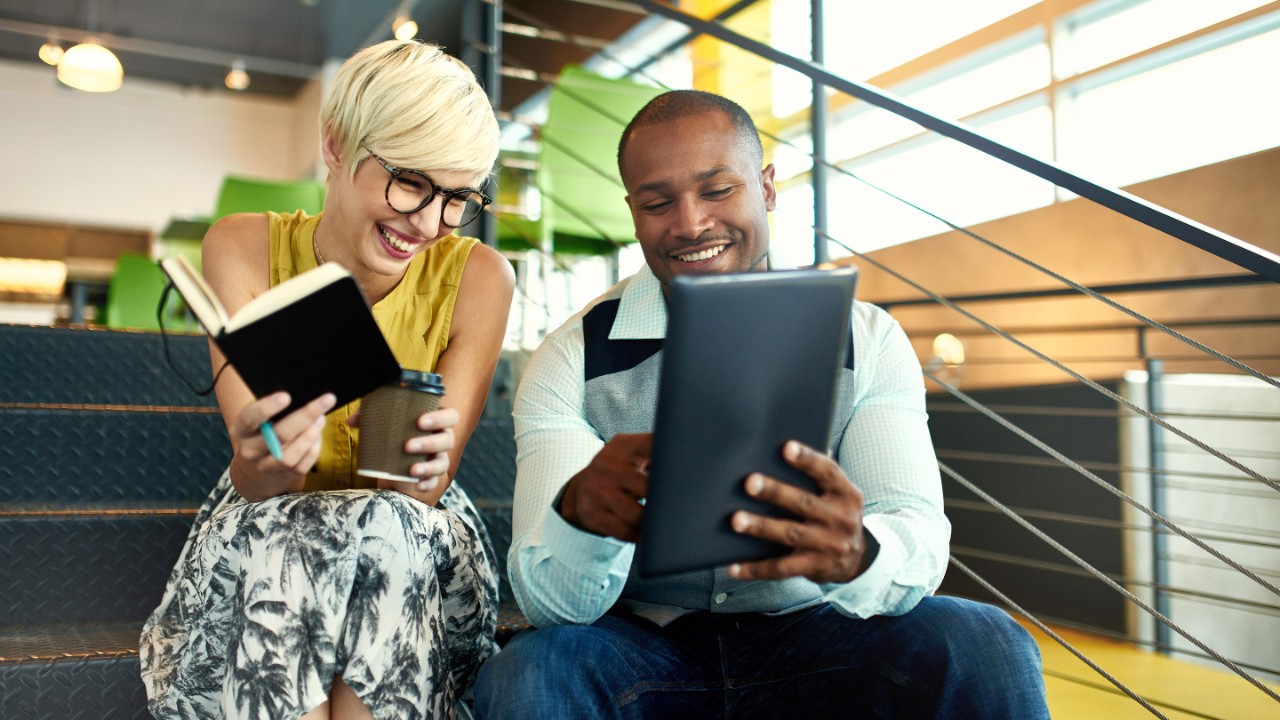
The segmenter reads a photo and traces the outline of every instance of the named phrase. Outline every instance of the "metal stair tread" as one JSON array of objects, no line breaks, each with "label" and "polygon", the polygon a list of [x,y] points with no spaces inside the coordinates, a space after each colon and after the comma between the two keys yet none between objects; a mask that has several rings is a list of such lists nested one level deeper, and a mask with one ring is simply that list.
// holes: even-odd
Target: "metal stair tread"
[{"label": "metal stair tread", "polygon": [[198,510],[198,505],[179,503],[169,500],[148,501],[144,500],[127,500],[106,502],[18,502],[0,503],[0,520],[14,518],[31,519],[88,518],[99,517],[103,518],[149,516],[194,516]]},{"label": "metal stair tread", "polygon": [[123,621],[125,622],[69,623],[29,625],[13,625],[0,627],[0,665],[88,660],[109,657],[125,657],[138,655],[138,642],[142,625],[142,621]]}]

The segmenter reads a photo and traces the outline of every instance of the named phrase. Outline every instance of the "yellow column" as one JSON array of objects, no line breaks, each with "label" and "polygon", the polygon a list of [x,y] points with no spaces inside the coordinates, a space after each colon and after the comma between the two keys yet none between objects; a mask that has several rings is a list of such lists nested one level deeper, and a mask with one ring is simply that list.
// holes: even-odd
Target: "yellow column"
[{"label": "yellow column", "polygon": [[[693,88],[722,95],[740,104],[754,119],[761,130],[772,131],[776,128],[776,121],[772,114],[773,63],[716,38],[704,35],[694,40],[689,46]],[[773,0],[763,0],[735,15],[725,24],[734,31],[768,45],[772,34],[771,20]],[[732,3],[727,0],[681,0],[680,6],[683,11],[708,20]],[[768,137],[761,137],[765,147],[766,163],[771,158],[773,144]]]}]

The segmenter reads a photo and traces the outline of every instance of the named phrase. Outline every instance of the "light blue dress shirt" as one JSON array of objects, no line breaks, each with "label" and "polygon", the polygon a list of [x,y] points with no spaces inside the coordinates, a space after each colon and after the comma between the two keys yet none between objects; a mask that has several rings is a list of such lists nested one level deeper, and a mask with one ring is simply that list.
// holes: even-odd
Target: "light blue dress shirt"
[{"label": "light blue dress shirt", "polygon": [[[664,339],[668,314],[659,283],[647,266],[604,293],[546,338],[525,369],[515,398],[514,417],[518,451],[512,542],[508,558],[510,580],[523,612],[535,626],[594,622],[620,600],[630,569],[635,545],[575,529],[552,506],[566,482],[589,463],[606,441],[584,417],[584,358],[582,316],[598,302],[621,297],[610,339]],[[922,376],[918,360],[899,324],[879,307],[856,302],[852,320],[855,350],[853,415],[844,430],[837,459],[845,474],[864,494],[864,525],[880,544],[878,555],[867,572],[847,583],[820,585],[820,596],[840,612],[855,617],[904,614],[939,586],[947,565],[950,525],[945,517],[939,471],[927,427]],[[795,607],[764,607],[762,612],[785,612]]]}]

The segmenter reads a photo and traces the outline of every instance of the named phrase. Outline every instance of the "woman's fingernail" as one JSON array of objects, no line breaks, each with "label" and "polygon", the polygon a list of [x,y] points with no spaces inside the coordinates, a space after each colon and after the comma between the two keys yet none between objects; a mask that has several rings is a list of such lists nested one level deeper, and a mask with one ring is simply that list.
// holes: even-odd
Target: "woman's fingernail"
[{"label": "woman's fingernail", "polygon": [[422,447],[420,442],[412,441],[406,444],[406,452],[411,454],[415,454],[421,452]]},{"label": "woman's fingernail", "polygon": [[732,524],[735,530],[739,532],[746,532],[751,526],[751,521],[745,513],[741,512],[738,512],[733,515]]},{"label": "woman's fingernail", "polygon": [[419,418],[418,427],[423,430],[428,430],[432,428],[434,424],[433,419],[428,415],[424,415]]},{"label": "woman's fingernail", "polygon": [[750,495],[754,496],[759,494],[763,490],[764,482],[762,478],[759,475],[753,474],[748,477],[746,484],[746,492]]},{"label": "woman's fingernail", "polygon": [[420,481],[417,486],[419,491],[425,492],[430,491],[436,488],[439,482],[439,477],[433,477],[429,479]]}]

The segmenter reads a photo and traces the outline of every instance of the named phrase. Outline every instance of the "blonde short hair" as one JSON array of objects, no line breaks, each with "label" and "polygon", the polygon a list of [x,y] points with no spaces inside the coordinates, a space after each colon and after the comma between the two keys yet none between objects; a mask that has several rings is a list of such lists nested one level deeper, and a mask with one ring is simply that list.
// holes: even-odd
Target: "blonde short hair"
[{"label": "blonde short hair", "polygon": [[331,135],[352,176],[370,149],[392,164],[412,169],[470,172],[481,178],[491,173],[498,153],[498,125],[491,103],[470,69],[436,45],[413,40],[390,40],[363,49],[344,62],[337,72],[321,110],[321,128]]}]

